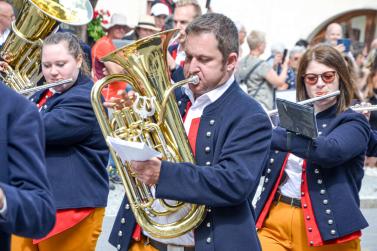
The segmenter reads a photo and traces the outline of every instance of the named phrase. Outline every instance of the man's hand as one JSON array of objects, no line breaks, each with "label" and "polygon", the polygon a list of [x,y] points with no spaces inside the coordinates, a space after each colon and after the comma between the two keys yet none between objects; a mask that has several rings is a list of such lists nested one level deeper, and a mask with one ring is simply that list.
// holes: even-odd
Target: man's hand
[{"label": "man's hand", "polygon": [[152,158],[152,159],[145,161],[133,161],[131,164],[131,168],[132,170],[135,174],[138,180],[139,180],[145,184],[150,185],[154,185],[158,183],[160,174],[161,166],[161,160],[157,158]]},{"label": "man's hand", "polygon": [[6,73],[8,67],[9,67],[8,63],[4,61],[0,61],[0,72],[2,72]]},{"label": "man's hand", "polygon": [[127,93],[127,92],[123,90],[121,90],[117,92],[117,97],[113,97],[109,100],[103,103],[103,104],[105,107],[117,110],[120,110],[126,107],[128,107],[132,106],[135,94],[134,90]]}]

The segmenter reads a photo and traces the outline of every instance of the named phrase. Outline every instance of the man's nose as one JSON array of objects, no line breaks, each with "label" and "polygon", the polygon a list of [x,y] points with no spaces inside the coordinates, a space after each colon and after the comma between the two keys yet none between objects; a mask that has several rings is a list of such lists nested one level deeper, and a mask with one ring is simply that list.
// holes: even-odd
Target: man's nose
[{"label": "man's nose", "polygon": [[198,72],[199,71],[198,62],[195,58],[194,58],[190,61],[188,70],[190,74],[193,74]]}]

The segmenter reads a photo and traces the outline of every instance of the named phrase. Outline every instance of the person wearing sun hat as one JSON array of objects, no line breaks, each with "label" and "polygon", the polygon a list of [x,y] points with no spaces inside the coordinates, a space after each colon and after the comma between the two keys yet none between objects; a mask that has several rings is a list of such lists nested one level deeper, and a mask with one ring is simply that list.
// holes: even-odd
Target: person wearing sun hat
[{"label": "person wearing sun hat", "polygon": [[[107,72],[111,74],[121,73],[123,70],[120,66],[112,62],[101,62],[101,58],[108,54],[116,49],[116,47],[113,42],[113,39],[122,39],[125,35],[125,34],[131,30],[131,25],[129,25],[127,18],[123,15],[118,13],[114,13],[108,23],[102,24],[103,27],[107,33],[104,37],[100,38],[92,47],[92,62],[93,66],[92,70],[93,80],[96,81],[104,77],[103,69],[106,68]],[[124,90],[126,87],[126,83],[122,82],[114,82],[109,85],[109,87],[104,89],[103,94],[106,101],[117,94],[118,90]]]},{"label": "person wearing sun hat", "polygon": [[123,39],[128,40],[135,41],[154,34],[162,30],[155,25],[155,20],[152,16],[148,15],[142,15],[139,19],[137,24],[133,32],[125,37]]},{"label": "person wearing sun hat", "polygon": [[166,19],[170,14],[168,6],[162,3],[157,3],[153,5],[151,9],[151,15],[154,17],[157,28],[158,26],[162,31],[164,28]]}]

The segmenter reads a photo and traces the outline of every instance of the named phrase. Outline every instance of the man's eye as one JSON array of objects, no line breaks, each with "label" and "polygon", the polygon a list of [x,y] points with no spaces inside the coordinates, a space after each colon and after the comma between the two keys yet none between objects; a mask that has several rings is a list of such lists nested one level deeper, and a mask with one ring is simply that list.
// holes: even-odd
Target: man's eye
[{"label": "man's eye", "polygon": [[211,60],[208,58],[199,58],[199,61],[203,63],[209,62]]}]

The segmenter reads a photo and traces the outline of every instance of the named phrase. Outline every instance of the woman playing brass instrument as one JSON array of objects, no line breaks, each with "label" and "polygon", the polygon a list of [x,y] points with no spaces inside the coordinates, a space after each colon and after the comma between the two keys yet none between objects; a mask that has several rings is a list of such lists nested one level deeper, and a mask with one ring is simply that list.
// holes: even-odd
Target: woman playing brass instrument
[{"label": "woman playing brass instrument", "polygon": [[314,107],[319,135],[315,140],[291,133],[280,127],[274,128],[269,163],[265,166],[263,188],[256,205],[257,223],[258,233],[263,250],[272,250],[276,251],[285,250],[311,250],[315,251],[336,250],[360,250],[360,231],[368,225],[360,210],[359,192],[363,175],[363,164],[369,138],[370,129],[366,118],[361,114],[348,109],[353,95],[352,81],[345,62],[341,54],[335,49],[326,45],[320,45],[310,49],[303,55],[298,69],[297,88],[297,97],[298,101],[323,95],[340,89],[340,96],[330,98],[315,102]]},{"label": "woman playing brass instrument", "polygon": [[41,251],[48,250],[60,251],[65,250],[73,250],[94,251],[101,230],[105,207],[107,203],[108,187],[108,179],[105,166],[107,162],[108,151],[90,102],[90,94],[93,83],[83,68],[85,63],[78,39],[73,34],[60,32],[51,35],[44,40],[42,51],[42,72],[47,83],[55,82],[65,79],[74,79],[70,83],[56,87],[54,89],[37,92],[31,99],[37,106],[44,121],[46,140],[46,161],[48,177],[51,184],[57,210],[55,226],[47,236],[39,240],[33,240],[14,236],[12,240],[12,251],[37,250]]}]

